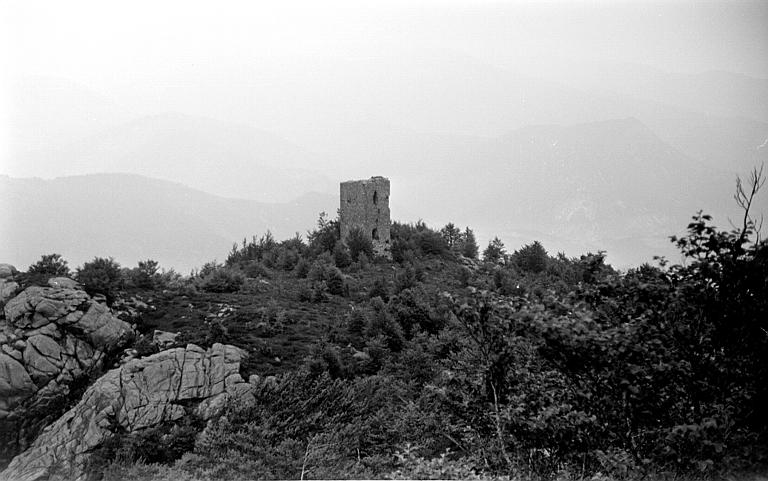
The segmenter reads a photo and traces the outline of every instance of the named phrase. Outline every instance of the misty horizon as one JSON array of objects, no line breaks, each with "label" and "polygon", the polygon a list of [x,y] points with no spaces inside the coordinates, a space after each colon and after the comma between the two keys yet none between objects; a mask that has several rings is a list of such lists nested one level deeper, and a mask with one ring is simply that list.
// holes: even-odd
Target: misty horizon
[{"label": "misty horizon", "polygon": [[[27,266],[49,250],[73,259],[111,254],[124,264],[164,255],[152,245],[162,242],[134,212],[92,211],[94,216],[132,219],[132,237],[149,239],[146,254],[128,253],[117,232],[105,233],[103,251],[84,254],[76,237],[66,244],[51,223],[17,228],[48,209],[19,201],[13,180],[33,178],[64,185],[66,177],[99,174],[131,174],[171,182],[223,198],[283,205],[317,192],[325,205],[270,220],[227,211],[231,220],[207,218],[204,230],[229,241],[215,249],[188,255],[190,266],[225,256],[231,243],[265,232],[306,232],[320,211],[329,211],[341,181],[382,175],[392,179],[392,219],[403,222],[425,221],[436,229],[449,222],[474,229],[482,246],[498,235],[511,251],[539,239],[551,254],[562,251],[571,257],[606,249],[609,262],[624,268],[675,253],[667,238],[684,230],[691,215],[703,208],[722,228],[739,213],[731,199],[735,180],[768,158],[768,7],[761,2],[479,3],[422,1],[418,2],[300,2],[258,7],[237,3],[218,8],[203,2],[107,6],[94,1],[44,5],[9,2],[2,23],[0,57],[9,68],[0,75],[0,175],[8,176],[1,193],[7,206],[0,227],[7,245],[1,260]],[[61,227],[87,232],[95,219],[76,215],[72,205]],[[179,203],[179,217],[196,218]]]}]

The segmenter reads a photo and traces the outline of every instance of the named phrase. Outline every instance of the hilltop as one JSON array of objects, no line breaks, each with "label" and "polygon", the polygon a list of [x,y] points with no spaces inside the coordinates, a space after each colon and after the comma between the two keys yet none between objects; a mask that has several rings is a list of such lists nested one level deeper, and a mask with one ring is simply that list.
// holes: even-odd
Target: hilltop
[{"label": "hilltop", "polygon": [[[207,263],[188,276],[161,270],[153,260],[123,268],[111,259],[93,259],[72,272],[59,256],[46,256],[22,274],[3,266],[3,363],[25,370],[38,387],[23,384],[15,391],[20,374],[5,381],[11,388],[5,421],[12,427],[20,408],[28,411],[16,453],[31,443],[0,478],[35,472],[54,478],[84,473],[105,479],[412,478],[627,479],[717,476],[759,472],[765,464],[766,339],[763,333],[768,316],[766,242],[755,242],[753,225],[735,232],[719,231],[706,215],[698,214],[674,244],[689,262],[615,270],[600,252],[571,257],[551,254],[537,241],[509,252],[498,239],[479,249],[469,229],[393,223],[391,260],[373,257],[370,242],[340,243],[338,222],[323,216],[305,240],[297,236],[279,242],[269,233],[236,244],[223,264]],[[69,346],[74,338],[103,353],[86,378],[68,362],[58,367],[51,352],[80,353]],[[34,417],[53,393],[40,387],[59,370],[56,408]],[[96,318],[115,336],[83,338]],[[24,437],[53,422],[36,440]],[[46,461],[54,445],[59,465]],[[58,277],[72,275],[80,284]]]}]

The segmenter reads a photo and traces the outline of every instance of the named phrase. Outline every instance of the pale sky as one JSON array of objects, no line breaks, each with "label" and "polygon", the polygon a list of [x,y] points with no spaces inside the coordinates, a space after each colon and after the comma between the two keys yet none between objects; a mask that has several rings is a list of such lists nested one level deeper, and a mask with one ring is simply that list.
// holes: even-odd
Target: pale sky
[{"label": "pale sky", "polygon": [[211,2],[149,2],[71,1],[65,2],[3,1],[0,16],[5,72],[15,76],[32,75],[60,76],[95,86],[141,79],[176,79],[189,75],[211,75],[237,72],[238,66],[255,60],[266,62],[269,69],[289,68],[295,59],[376,55],[387,49],[435,48],[456,50],[502,66],[532,63],[545,70],[561,60],[634,62],[673,71],[690,72],[721,70],[768,78],[768,2],[741,2],[658,1],[496,2],[416,1],[357,2]]},{"label": "pale sky", "polygon": [[[693,170],[712,174],[695,202],[691,192],[680,192],[685,215],[711,198],[706,189],[728,192],[731,180],[765,158],[768,118],[768,1],[403,1],[18,1],[0,1],[0,175],[47,178],[103,172],[125,172],[178,182],[216,195],[270,201],[290,201],[311,190],[333,195],[340,180],[386,174],[393,180],[393,217],[477,225],[481,242],[496,233],[510,239],[519,234],[519,210],[495,202],[465,206],[454,192],[483,193],[487,186],[468,173],[481,164],[490,169],[522,168],[498,185],[492,196],[503,197],[517,177],[543,178],[535,169],[548,154],[559,162],[573,160],[573,152],[558,150],[557,138],[521,166],[529,142],[504,137],[529,126],[575,126],[571,147],[577,150],[592,131],[589,122],[607,122],[604,132],[590,140],[595,151],[580,154],[587,163],[596,155],[609,165],[614,158],[648,163],[657,160],[673,162],[679,179]],[[560,249],[557,240],[585,233],[591,246],[603,247],[601,219],[592,219],[596,231],[581,227],[572,233],[551,228],[552,249]],[[562,200],[568,215],[581,209],[580,190]],[[670,225],[685,225],[675,218],[653,235],[664,242]],[[541,136],[569,136],[556,128]],[[625,227],[615,227],[619,235],[634,237]],[[609,146],[615,134],[624,142]],[[614,134],[614,126],[630,129]]]}]

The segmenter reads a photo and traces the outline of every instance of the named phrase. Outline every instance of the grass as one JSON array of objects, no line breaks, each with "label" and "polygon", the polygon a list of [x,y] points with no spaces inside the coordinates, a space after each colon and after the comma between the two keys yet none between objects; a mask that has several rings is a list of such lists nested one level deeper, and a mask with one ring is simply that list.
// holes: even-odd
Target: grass
[{"label": "grass", "polygon": [[[240,347],[250,354],[243,368],[244,374],[274,375],[295,369],[300,366],[314,344],[324,337],[334,339],[337,344],[345,345],[352,340],[347,337],[345,321],[353,306],[368,301],[368,291],[376,279],[385,278],[391,293],[395,283],[395,276],[405,268],[393,263],[383,262],[358,270],[348,268],[344,270],[350,290],[349,297],[329,296],[327,302],[315,303],[301,300],[300,292],[310,281],[295,278],[291,272],[273,271],[269,279],[250,279],[240,292],[227,294],[199,292],[194,294],[181,294],[168,291],[163,293],[147,290],[132,290],[128,295],[137,295],[155,307],[143,313],[141,331],[151,334],[154,329],[181,333],[184,339],[206,346],[209,329],[206,321],[221,320],[227,332],[221,341]],[[431,293],[458,289],[461,284],[457,281],[459,265],[435,258],[427,260],[421,264],[424,274],[423,286]],[[280,322],[276,323],[264,318],[270,313],[279,315]]]}]

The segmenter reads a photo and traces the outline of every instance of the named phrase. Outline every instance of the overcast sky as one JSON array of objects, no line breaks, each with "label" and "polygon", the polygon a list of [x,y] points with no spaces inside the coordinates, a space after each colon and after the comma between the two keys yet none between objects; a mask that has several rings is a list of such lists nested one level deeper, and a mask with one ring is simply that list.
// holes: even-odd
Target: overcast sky
[{"label": "overcast sky", "polygon": [[[16,150],[7,144],[24,144],[28,139],[20,135],[19,120],[34,109],[15,91],[32,77],[69,80],[111,100],[128,117],[172,111],[243,122],[290,137],[290,130],[306,130],[305,126],[290,125],[291,113],[282,112],[289,125],[277,114],[266,116],[270,101],[286,106],[291,97],[306,98],[313,107],[323,101],[325,82],[392,85],[389,78],[367,78],[371,63],[383,58],[391,62],[386,71],[409,75],[414,64],[441,51],[447,77],[457,55],[513,72],[568,83],[576,76],[599,76],[634,64],[680,73],[697,73],[720,70],[768,79],[768,1],[647,1],[503,2],[416,1],[362,1],[198,2],[194,1],[68,2],[1,1],[0,20],[0,145],[0,166],[5,173],[22,174],[7,166]],[[264,93],[255,103],[265,106],[261,117],[243,111],[240,98],[252,96]],[[215,95],[222,91],[230,94],[228,101]],[[402,67],[395,64],[400,57],[408,60]],[[337,114],[345,105],[333,105]]]},{"label": "overcast sky", "polygon": [[[380,175],[391,177],[394,218],[477,226],[481,242],[496,234],[523,243],[533,236],[573,253],[606,246],[610,239],[638,237],[619,221],[649,215],[654,241],[660,242],[694,210],[723,204],[734,176],[765,160],[768,153],[768,1],[576,1],[572,2],[400,1],[266,1],[262,2],[130,1],[0,1],[0,175],[47,178],[101,172],[125,172],[178,182],[213,194],[271,202],[291,200],[312,191],[334,196],[340,180]],[[639,175],[668,171],[674,186],[661,187],[651,175],[624,190],[611,220],[600,218],[603,189],[622,184],[628,172]],[[548,178],[558,178],[563,192],[546,192],[552,205],[547,214],[531,211],[531,226],[524,226],[521,205],[549,190]],[[688,189],[673,183],[691,177],[691,171],[708,176]],[[661,219],[675,201],[683,218]],[[572,225],[564,221],[583,211],[590,222]],[[571,248],[565,243],[582,235],[584,243]],[[455,196],[456,191],[468,192],[469,203]],[[655,197],[664,207],[648,207]],[[541,231],[521,235],[523,227]],[[550,161],[550,171],[535,170]],[[552,225],[539,225],[546,215]],[[602,183],[586,187],[593,178]]]},{"label": "overcast sky", "polygon": [[182,2],[36,1],[2,2],[1,24],[4,74],[61,76],[98,87],[146,79],[178,79],[190,75],[237,75],[239,65],[257,60],[270,69],[288,68],[305,59],[376,55],[387,49],[436,48],[461,51],[491,63],[506,66],[534,64],[541,69],[556,67],[552,63],[565,60],[634,62],[678,72],[721,70],[768,78],[768,3],[760,0],[719,2],[684,1],[470,2],[441,1],[331,2]]}]

